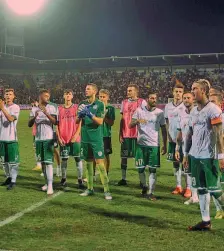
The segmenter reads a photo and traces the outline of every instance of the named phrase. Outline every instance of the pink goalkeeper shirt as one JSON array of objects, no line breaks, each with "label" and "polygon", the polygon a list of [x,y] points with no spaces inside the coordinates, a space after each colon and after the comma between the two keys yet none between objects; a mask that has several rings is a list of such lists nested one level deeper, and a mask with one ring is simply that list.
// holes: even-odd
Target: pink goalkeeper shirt
[{"label": "pink goalkeeper shirt", "polygon": [[[74,104],[71,107],[67,108],[66,108],[63,106],[59,106],[58,111],[59,109],[58,120],[58,128],[60,136],[64,143],[66,144],[70,143],[72,138],[76,132],[79,126],[76,122],[77,113],[78,105]],[[76,142],[80,142],[80,135],[79,135],[76,141]]]},{"label": "pink goalkeeper shirt", "polygon": [[129,125],[132,119],[132,117],[137,108],[141,106],[144,100],[145,99],[139,98],[137,100],[133,100],[127,99],[123,100],[121,106],[121,112],[123,120],[123,125],[122,132],[123,138],[137,138],[137,126],[131,129],[130,130]]}]

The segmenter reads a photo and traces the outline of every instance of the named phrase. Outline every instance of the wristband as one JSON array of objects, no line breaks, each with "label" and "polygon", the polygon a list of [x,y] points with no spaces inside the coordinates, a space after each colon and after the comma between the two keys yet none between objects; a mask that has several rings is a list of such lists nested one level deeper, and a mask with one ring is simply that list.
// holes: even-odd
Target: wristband
[{"label": "wristband", "polygon": [[94,114],[93,114],[90,112],[89,112],[85,115],[91,119],[93,118]]},{"label": "wristband", "polygon": [[177,144],[175,150],[179,152],[180,150],[180,146],[178,145]]},{"label": "wristband", "polygon": [[189,153],[185,152],[183,153],[185,158],[186,157],[187,157]]},{"label": "wristband", "polygon": [[224,159],[224,153],[220,153],[222,154],[218,154],[218,160]]}]

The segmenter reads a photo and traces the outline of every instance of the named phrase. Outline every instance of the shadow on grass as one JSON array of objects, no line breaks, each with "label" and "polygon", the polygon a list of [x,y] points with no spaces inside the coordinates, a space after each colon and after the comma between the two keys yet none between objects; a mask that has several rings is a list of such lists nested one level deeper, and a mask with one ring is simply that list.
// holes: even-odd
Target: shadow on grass
[{"label": "shadow on grass", "polygon": [[[152,217],[148,216],[133,214],[131,214],[127,212],[121,212],[109,210],[102,208],[96,207],[92,205],[85,205],[78,203],[74,203],[70,205],[68,204],[65,206],[69,206],[75,209],[79,209],[79,210],[94,214],[113,219],[124,221],[131,223],[137,224],[160,229],[166,229],[170,228],[174,229],[178,229],[178,230],[182,228],[179,224],[173,221],[156,219]],[[50,201],[52,205],[61,207],[65,204],[58,201]]]}]

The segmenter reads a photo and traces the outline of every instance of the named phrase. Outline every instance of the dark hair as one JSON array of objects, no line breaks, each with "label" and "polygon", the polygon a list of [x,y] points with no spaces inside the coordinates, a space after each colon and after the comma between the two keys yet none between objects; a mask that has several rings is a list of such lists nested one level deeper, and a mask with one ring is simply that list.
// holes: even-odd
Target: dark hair
[{"label": "dark hair", "polygon": [[187,91],[184,91],[183,95],[187,94],[191,94],[193,96],[192,92],[189,90],[185,90]]},{"label": "dark hair", "polygon": [[50,94],[50,91],[47,89],[43,89],[39,91],[39,95],[43,95],[41,94],[46,93]]},{"label": "dark hair", "polygon": [[64,92],[64,94],[71,93],[72,93],[72,96],[74,94],[72,89],[65,89]]},{"label": "dark hair", "polygon": [[12,88],[7,88],[9,89],[5,89],[5,93],[12,92],[14,93],[14,89]]},{"label": "dark hair", "polygon": [[180,82],[179,81],[177,82],[176,83],[173,88],[173,90],[176,88],[180,88],[184,90],[184,85]]},{"label": "dark hair", "polygon": [[148,92],[147,96],[149,97],[151,95],[157,95],[157,93],[156,92],[151,90],[151,91]]}]

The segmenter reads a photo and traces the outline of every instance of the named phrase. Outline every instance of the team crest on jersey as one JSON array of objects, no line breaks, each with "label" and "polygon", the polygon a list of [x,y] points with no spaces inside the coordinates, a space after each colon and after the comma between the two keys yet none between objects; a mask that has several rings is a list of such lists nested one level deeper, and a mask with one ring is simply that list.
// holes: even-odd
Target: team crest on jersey
[{"label": "team crest on jersey", "polygon": [[94,105],[93,108],[95,111],[97,109],[97,105]]},{"label": "team crest on jersey", "polygon": [[98,156],[102,156],[103,153],[100,151],[98,152]]}]

